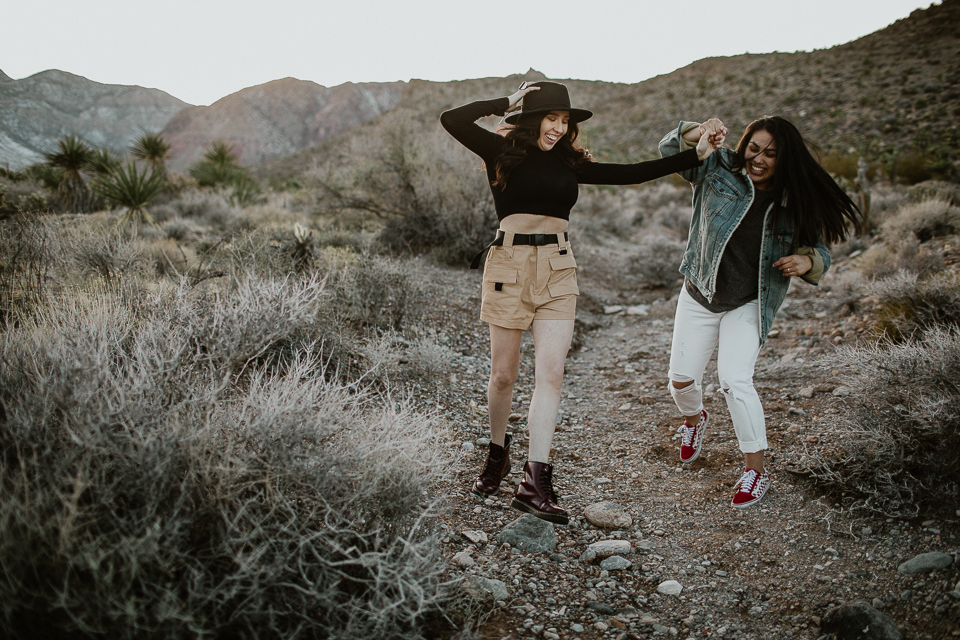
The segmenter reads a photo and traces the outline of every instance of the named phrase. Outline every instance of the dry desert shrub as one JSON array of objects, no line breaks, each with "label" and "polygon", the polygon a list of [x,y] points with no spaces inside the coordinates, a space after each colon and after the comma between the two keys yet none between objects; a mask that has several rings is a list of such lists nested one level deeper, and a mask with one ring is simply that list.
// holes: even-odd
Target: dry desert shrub
[{"label": "dry desert shrub", "polygon": [[884,237],[891,242],[911,236],[923,243],[933,238],[955,235],[960,231],[960,207],[951,205],[949,201],[940,199],[929,199],[918,202],[905,204],[883,224],[882,231]]},{"label": "dry desert shrub", "polygon": [[691,198],[689,189],[677,187],[665,180],[657,183],[635,187],[581,187],[581,196],[571,217],[574,221],[577,237],[583,237],[589,241],[600,242],[609,237],[626,238],[640,238],[653,235],[672,237],[681,240],[686,240],[690,220]]},{"label": "dry desert shrub", "polygon": [[869,248],[859,260],[858,266],[863,275],[870,280],[884,279],[893,275],[900,271],[904,271],[924,277],[940,272],[944,269],[944,263],[942,255],[936,251],[921,245],[919,241],[911,234],[886,244],[877,244]]},{"label": "dry desert shrub", "polygon": [[432,419],[402,406],[383,408],[327,378],[317,346],[303,342],[281,359],[275,347],[308,331],[323,297],[318,283],[247,279],[233,283],[233,290],[203,291],[182,285],[161,285],[137,308],[112,295],[81,296],[40,310],[0,336],[0,603],[3,628],[14,637],[217,638],[419,638],[426,617],[438,611],[444,597],[438,545],[428,526],[435,509],[427,494],[436,475],[445,468]]},{"label": "dry desert shrub", "polygon": [[900,342],[918,336],[931,329],[941,327],[952,330],[960,327],[960,275],[953,272],[944,272],[922,280],[915,274],[902,270],[890,277],[870,283],[865,288],[865,292],[877,300],[878,308],[876,315],[877,331],[889,341]]},{"label": "dry desert shrub", "polygon": [[151,214],[159,224],[178,217],[188,219],[202,226],[217,229],[223,229],[232,225],[241,214],[240,208],[230,203],[224,195],[217,191],[206,189],[186,189],[178,196],[165,203],[151,208]]},{"label": "dry desert shrub", "polygon": [[816,447],[808,446],[809,468],[817,479],[857,495],[856,507],[876,511],[892,517],[913,517],[923,512],[949,508],[952,514],[960,486],[960,389],[955,382],[960,376],[960,333],[937,327],[899,345],[878,344],[870,347],[844,348],[837,351],[829,366],[843,366],[849,373],[844,381],[850,395],[838,400],[830,418],[820,423],[827,434]]},{"label": "dry desert shrub", "polygon": [[683,255],[685,243],[662,236],[648,236],[641,240],[630,259],[629,269],[632,274],[640,276],[647,285],[654,287],[672,287],[682,277],[679,272],[679,268]]},{"label": "dry desert shrub", "polygon": [[0,221],[0,313],[4,322],[17,314],[26,312],[45,298],[53,275],[63,270],[65,263],[61,246],[61,238],[57,231],[57,226],[53,217],[21,214]]},{"label": "dry desert shrub", "polygon": [[380,140],[357,139],[342,157],[312,171],[311,177],[320,188],[319,210],[339,214],[360,212],[377,217],[382,225],[379,240],[383,246],[395,252],[432,253],[440,263],[466,265],[493,237],[497,222],[492,199],[478,159],[465,150],[453,145],[443,131],[431,130],[418,135],[401,127]]}]

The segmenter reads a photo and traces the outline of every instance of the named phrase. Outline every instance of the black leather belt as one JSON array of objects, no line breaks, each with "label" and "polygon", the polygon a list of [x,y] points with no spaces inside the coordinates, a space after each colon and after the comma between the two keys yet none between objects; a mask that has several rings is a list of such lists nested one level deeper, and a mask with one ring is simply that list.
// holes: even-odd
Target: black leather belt
[{"label": "black leather belt", "polygon": [[[555,244],[560,245],[560,234],[544,234],[540,233],[532,234],[524,234],[519,233],[514,234],[513,245],[524,246],[542,246]],[[495,240],[485,247],[481,252],[476,255],[471,264],[471,269],[477,269],[489,248],[493,246],[502,246],[504,241],[505,233],[503,230],[498,230]],[[562,236],[564,240],[564,248],[559,252],[563,255],[567,254],[565,246],[569,237],[567,232],[564,232]]]}]

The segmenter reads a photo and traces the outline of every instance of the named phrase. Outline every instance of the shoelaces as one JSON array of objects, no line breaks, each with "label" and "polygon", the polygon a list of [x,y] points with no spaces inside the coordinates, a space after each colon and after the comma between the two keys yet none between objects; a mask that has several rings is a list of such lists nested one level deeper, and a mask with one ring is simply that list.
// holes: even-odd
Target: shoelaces
[{"label": "shoelaces", "polygon": [[678,430],[683,432],[682,442],[683,446],[692,446],[694,435],[697,427],[690,427],[685,423],[680,426]]},{"label": "shoelaces", "polygon": [[750,470],[745,471],[741,478],[739,491],[749,493],[753,490],[753,487],[760,475],[754,470],[750,469]]}]

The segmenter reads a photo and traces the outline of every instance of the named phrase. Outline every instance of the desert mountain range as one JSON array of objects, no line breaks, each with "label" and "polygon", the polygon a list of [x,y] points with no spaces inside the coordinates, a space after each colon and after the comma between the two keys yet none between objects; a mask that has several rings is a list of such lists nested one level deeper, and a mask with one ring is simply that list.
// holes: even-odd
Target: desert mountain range
[{"label": "desert mountain range", "polygon": [[[681,118],[698,120],[720,115],[735,134],[757,115],[777,112],[797,122],[805,133],[827,150],[864,151],[894,148],[904,151],[941,139],[945,131],[956,132],[960,106],[960,0],[944,0],[867,36],[837,47],[809,52],[754,54],[704,59],[636,85],[565,79],[577,102],[587,105],[597,114],[586,129],[587,145],[601,149],[601,159],[614,160],[651,156],[660,137]],[[449,82],[348,83],[331,88],[291,77],[244,89],[205,107],[193,107],[157,89],[102,84],[55,69],[16,81],[0,72],[0,163],[16,169],[41,160],[63,134],[78,133],[90,144],[124,152],[132,139],[143,132],[161,131],[173,148],[172,168],[184,171],[213,140],[222,139],[235,145],[245,166],[272,160],[271,166],[294,172],[324,152],[322,143],[372,120],[375,128],[394,126],[399,119],[434,127],[440,111],[465,101],[505,95],[518,78],[543,78],[533,70],[522,76]]]}]

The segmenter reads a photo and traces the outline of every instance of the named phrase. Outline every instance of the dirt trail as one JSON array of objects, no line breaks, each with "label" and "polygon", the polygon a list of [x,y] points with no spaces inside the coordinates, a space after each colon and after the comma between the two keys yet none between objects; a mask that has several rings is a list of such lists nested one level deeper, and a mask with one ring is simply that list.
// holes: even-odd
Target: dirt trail
[{"label": "dirt trail", "polygon": [[[527,554],[496,542],[493,536],[521,515],[508,506],[526,453],[524,422],[533,384],[532,347],[525,338],[520,377],[515,394],[514,471],[497,496],[484,501],[469,494],[469,488],[486,455],[485,381],[489,366],[485,327],[475,318],[478,304],[475,276],[458,273],[443,281],[463,294],[443,319],[450,346],[461,354],[439,403],[453,423],[458,443],[480,443],[474,451],[466,451],[447,490],[453,507],[445,520],[444,555],[451,559],[451,575],[472,574],[505,582],[510,595],[483,630],[486,638],[702,638],[819,638],[821,618],[831,607],[854,600],[866,600],[897,623],[912,639],[960,636],[960,602],[948,595],[960,577],[957,565],[930,575],[898,575],[898,565],[922,552],[958,553],[958,519],[904,522],[872,517],[851,518],[810,481],[791,472],[808,438],[824,438],[816,425],[830,413],[838,381],[833,378],[828,359],[837,343],[852,343],[868,328],[864,317],[844,316],[831,300],[828,287],[794,286],[758,361],[756,383],[767,413],[769,449],[767,465],[774,482],[762,503],[743,511],[731,509],[732,487],[742,472],[742,461],[724,401],[716,392],[715,360],[705,376],[706,406],[712,417],[701,458],[685,468],[679,461],[679,420],[665,384],[676,291],[629,291],[610,266],[595,261],[582,272],[581,288],[591,294],[582,298],[578,318],[588,328],[568,360],[553,460],[562,505],[575,517],[570,527],[556,527],[557,547],[554,553]],[[590,543],[606,539],[631,542],[630,569],[608,572],[579,558]],[[597,529],[582,516],[585,507],[605,500],[619,504],[632,516],[632,525],[618,530]],[[657,594],[657,585],[674,579],[684,587],[679,597]],[[462,532],[483,531],[488,542],[471,542]],[[613,304],[634,308],[615,313],[603,313]],[[828,277],[846,269],[842,260]]]}]

